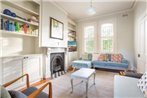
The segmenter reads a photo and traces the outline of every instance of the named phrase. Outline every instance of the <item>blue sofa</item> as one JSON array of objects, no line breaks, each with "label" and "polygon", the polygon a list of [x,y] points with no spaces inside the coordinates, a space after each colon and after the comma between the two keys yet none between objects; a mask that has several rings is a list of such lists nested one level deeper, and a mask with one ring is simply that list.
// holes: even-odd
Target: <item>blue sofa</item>
[{"label": "blue sofa", "polygon": [[92,64],[94,68],[100,68],[113,69],[120,70],[124,70],[128,69],[129,64],[128,59],[127,61],[124,57],[121,62],[112,62],[111,60],[107,61],[103,61],[95,60],[92,61]]}]

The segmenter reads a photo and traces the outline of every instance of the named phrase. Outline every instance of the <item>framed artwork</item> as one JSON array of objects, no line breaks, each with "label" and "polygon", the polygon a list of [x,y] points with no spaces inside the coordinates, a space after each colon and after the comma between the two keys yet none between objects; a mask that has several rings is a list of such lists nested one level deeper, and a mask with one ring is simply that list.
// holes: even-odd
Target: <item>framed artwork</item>
[{"label": "framed artwork", "polygon": [[63,31],[64,27],[64,24],[61,22],[51,17],[50,20],[50,36],[51,38],[63,40],[63,35],[64,29]]}]

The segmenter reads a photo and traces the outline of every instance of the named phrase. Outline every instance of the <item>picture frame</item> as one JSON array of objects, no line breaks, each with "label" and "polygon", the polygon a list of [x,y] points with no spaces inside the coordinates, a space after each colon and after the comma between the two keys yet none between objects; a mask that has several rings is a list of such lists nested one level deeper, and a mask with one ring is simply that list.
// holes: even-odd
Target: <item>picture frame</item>
[{"label": "picture frame", "polygon": [[61,22],[51,17],[50,18],[50,38],[63,40],[64,28],[64,24]]}]

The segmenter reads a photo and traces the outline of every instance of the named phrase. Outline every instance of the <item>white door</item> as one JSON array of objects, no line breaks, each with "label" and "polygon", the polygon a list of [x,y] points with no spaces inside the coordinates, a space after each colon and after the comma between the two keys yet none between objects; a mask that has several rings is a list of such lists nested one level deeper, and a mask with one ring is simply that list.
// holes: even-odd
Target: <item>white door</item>
[{"label": "white door", "polygon": [[147,50],[146,45],[146,37],[147,39],[146,34],[146,17],[142,18],[139,22],[138,29],[138,51],[137,66],[137,71],[141,73],[144,73],[146,69],[146,55],[147,51],[146,48]]},{"label": "white door", "polygon": [[28,73],[26,74],[30,74],[29,75],[30,82],[34,82],[39,81],[39,80],[41,77],[41,68],[40,59],[37,55],[36,58],[34,55],[33,57],[29,56],[28,57],[24,57],[23,64],[23,74]]},{"label": "white door", "polygon": [[145,34],[146,38],[145,36],[146,41],[145,39],[146,47],[146,64],[145,71],[147,71],[147,16],[146,14],[145,21],[145,32],[146,36]]}]

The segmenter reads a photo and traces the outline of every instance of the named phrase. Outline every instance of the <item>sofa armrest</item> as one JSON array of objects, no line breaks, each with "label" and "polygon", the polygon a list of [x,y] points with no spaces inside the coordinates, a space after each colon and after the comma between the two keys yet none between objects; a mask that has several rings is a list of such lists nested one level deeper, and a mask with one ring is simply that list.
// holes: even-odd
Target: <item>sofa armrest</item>
[{"label": "sofa armrest", "polygon": [[144,98],[144,95],[143,94],[137,86],[137,83],[139,79],[130,77],[123,76],[117,75],[115,75],[114,78],[114,98]]},{"label": "sofa armrest", "polygon": [[122,63],[129,64],[128,60],[124,59],[122,59]]},{"label": "sofa armrest", "polygon": [[143,74],[139,73],[131,72],[122,72],[122,75],[125,76],[136,78],[140,79],[141,78]]}]

